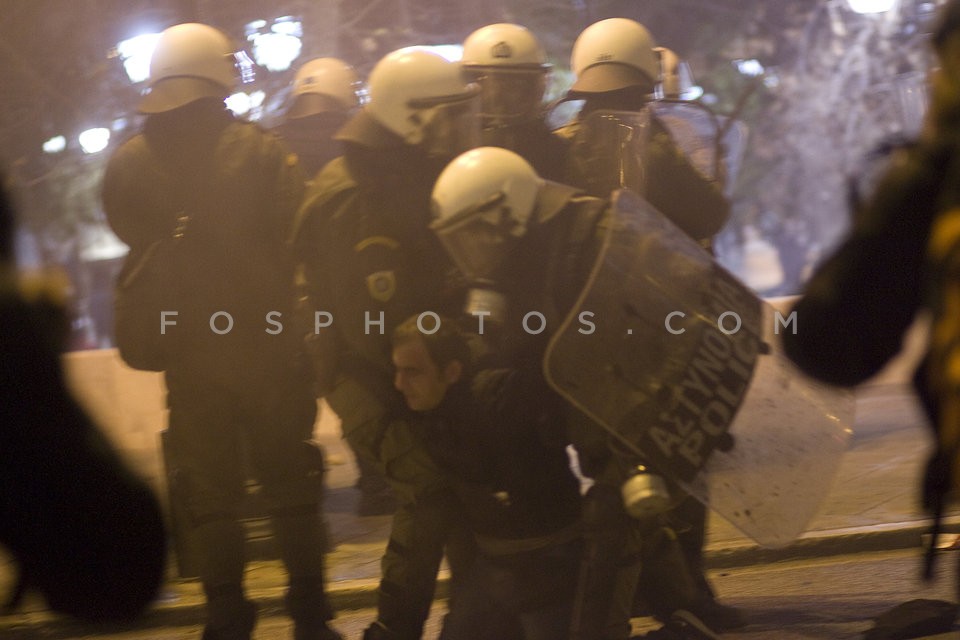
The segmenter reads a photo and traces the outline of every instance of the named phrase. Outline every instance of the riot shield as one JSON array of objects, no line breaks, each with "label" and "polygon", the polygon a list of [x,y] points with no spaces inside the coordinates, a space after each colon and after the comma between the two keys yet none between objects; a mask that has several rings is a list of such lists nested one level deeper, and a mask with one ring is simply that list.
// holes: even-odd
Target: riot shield
[{"label": "riot shield", "polygon": [[639,194],[646,193],[645,182],[646,152],[650,136],[650,114],[648,108],[640,111],[596,111],[584,118],[572,140],[567,171],[570,183],[580,186],[590,195],[607,198],[614,190],[628,188]]},{"label": "riot shield", "polygon": [[651,104],[654,116],[665,125],[679,148],[694,166],[709,179],[722,181],[726,193],[730,193],[738,175],[746,147],[748,130],[743,122],[716,115],[706,107],[698,103],[686,101],[659,101]]},{"label": "riot shield", "polygon": [[605,221],[605,233],[599,254],[582,293],[547,347],[543,371],[552,387],[659,473],[675,481],[763,546],[783,546],[802,533],[830,486],[851,433],[853,395],[819,385],[802,376],[782,354],[777,336],[789,319],[781,317],[643,199],[625,190],[616,193]]}]

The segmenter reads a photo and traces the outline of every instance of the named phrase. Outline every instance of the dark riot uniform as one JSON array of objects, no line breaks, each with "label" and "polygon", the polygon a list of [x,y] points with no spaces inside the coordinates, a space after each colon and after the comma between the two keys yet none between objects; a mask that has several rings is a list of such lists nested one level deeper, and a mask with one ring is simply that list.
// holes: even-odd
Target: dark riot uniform
[{"label": "dark riot uniform", "polygon": [[[398,495],[400,505],[394,517],[390,539],[382,563],[377,620],[364,637],[419,638],[432,602],[437,572],[454,524],[453,493],[404,415],[404,398],[394,389],[389,339],[392,329],[412,314],[428,310],[444,316],[460,308],[461,296],[450,289],[450,262],[435,236],[428,230],[430,190],[446,161],[428,157],[418,148],[406,144],[383,128],[376,135],[388,143],[385,149],[345,141],[345,156],[328,164],[316,179],[301,210],[296,237],[298,256],[303,266],[312,310],[332,313],[332,323],[311,335],[326,399],[342,421],[344,434],[356,452],[379,466]],[[448,546],[447,555],[456,576],[458,562],[456,548]]]},{"label": "dark riot uniform", "polygon": [[580,558],[581,544],[579,524],[580,498],[578,481],[572,474],[566,452],[562,416],[566,402],[547,387],[538,369],[528,370],[486,369],[448,389],[440,407],[416,416],[424,425],[428,451],[450,479],[465,512],[466,521],[478,544],[478,558],[455,592],[440,638],[454,640],[520,637],[530,640],[563,638],[567,635]]},{"label": "dark riot uniform", "polygon": [[568,144],[564,139],[551,131],[543,118],[508,125],[484,127],[483,140],[484,145],[506,148],[518,154],[530,163],[540,177],[553,181],[564,182]]},{"label": "dark riot uniform", "polygon": [[[286,602],[299,633],[322,628],[333,615],[325,594],[319,501],[323,463],[310,446],[316,409],[299,337],[289,324],[293,299],[292,262],[286,241],[304,188],[303,174],[276,137],[251,124],[235,120],[219,99],[208,98],[147,118],[143,131],[120,147],[108,163],[103,186],[103,207],[112,228],[136,256],[172,231],[179,215],[189,218],[174,260],[169,265],[177,291],[176,325],[166,327],[175,340],[166,353],[170,443],[177,461],[177,491],[185,500],[202,555],[200,574],[207,600],[207,630],[215,637],[249,637],[254,605],[244,599],[243,586],[245,535],[239,512],[245,491],[244,455],[263,488],[279,553],[290,575]],[[234,326],[222,336],[211,329],[211,316],[221,312],[229,313]],[[288,327],[269,334],[268,312]],[[228,319],[221,315],[214,325],[223,333]]]},{"label": "dark riot uniform", "polygon": [[[667,128],[655,117],[651,117],[651,132],[647,151],[645,171],[646,192],[643,197],[688,235],[709,248],[709,241],[723,228],[729,218],[730,206],[718,184],[709,180],[685,158],[674,142]],[[575,137],[580,129],[580,120],[575,120],[554,131],[556,135],[569,142]],[[568,157],[565,179],[569,184],[580,186],[577,173],[573,168],[577,160]],[[608,197],[609,193],[592,193],[598,197]]]},{"label": "dark riot uniform", "polygon": [[[706,597],[712,601],[712,592],[704,576],[702,552],[706,526],[706,507],[688,496],[669,512],[655,521],[643,522],[633,520],[625,514],[619,490],[632,466],[629,461],[611,453],[610,444],[600,431],[593,429],[575,429],[573,435],[584,474],[596,481],[586,497],[585,516],[587,523],[587,558],[593,558],[593,566],[585,562],[585,584],[620,584],[605,603],[600,597],[592,600],[598,606],[611,606],[609,628],[600,637],[625,638],[629,631],[629,619],[634,608],[631,595],[636,589],[656,615],[665,619],[676,609],[696,610]],[[729,218],[729,204],[718,185],[710,181],[684,158],[665,127],[654,116],[645,157],[645,199],[708,251],[713,237]],[[603,615],[588,604],[583,609],[583,623],[576,637],[593,638]],[[580,129],[580,120],[575,120],[555,132],[563,139],[571,141]],[[572,184],[578,184],[577,158],[570,156],[567,177]],[[605,198],[610,194],[590,194]],[[682,492],[677,486],[672,492]],[[638,577],[641,566],[644,573]]]},{"label": "dark riot uniform", "polygon": [[334,135],[346,122],[350,114],[346,111],[326,111],[297,118],[289,118],[273,129],[296,155],[308,179],[313,179],[323,166],[333,159],[342,155],[342,144],[334,139]]},{"label": "dark riot uniform", "polygon": [[[542,191],[534,223],[529,225],[520,250],[514,252],[504,271],[514,275],[505,286],[509,302],[505,351],[519,362],[541,361],[550,337],[573,305],[584,284],[597,252],[604,222],[604,200],[583,195],[572,187],[548,182]],[[623,559],[631,554],[627,541],[633,525],[621,506],[619,487],[626,470],[617,458],[608,455],[608,440],[603,429],[571,407],[566,408],[564,420],[575,445],[579,445],[581,469],[596,482],[583,506],[582,519],[585,543],[572,618],[571,638],[606,638],[607,618],[612,599],[627,589],[617,588],[618,582],[636,577],[620,571]],[[544,315],[547,329],[539,335],[530,335],[520,329],[523,316],[533,310]]]},{"label": "dark riot uniform", "polygon": [[[320,170],[328,163],[343,154],[343,143],[335,137],[336,133],[350,119],[351,109],[324,110],[301,117],[290,117],[273,129],[297,156],[309,182],[315,179]],[[391,489],[380,471],[362,455],[353,452],[359,473],[356,487],[362,492],[357,511],[360,515],[380,515],[393,512],[396,502]]]},{"label": "dark riot uniform", "polygon": [[[536,209],[518,246],[503,265],[500,275],[494,278],[507,298],[507,310],[499,345],[492,350],[508,363],[518,366],[539,366],[550,338],[572,308],[596,259],[604,229],[606,201],[586,195],[572,187],[547,181],[541,192]],[[612,477],[608,482],[593,473],[599,487],[616,487],[616,492],[593,490],[593,498],[585,501],[582,519],[586,545],[582,557],[572,618],[572,638],[604,638],[611,599],[623,590],[616,589],[616,581],[629,578],[620,572],[622,558],[627,554],[626,543],[632,524],[620,505],[619,486],[616,482],[626,470],[617,465],[619,461],[607,455],[607,440],[604,430],[571,406],[565,405],[561,423],[579,440],[594,443],[593,449],[583,452],[581,463],[588,471],[601,470]],[[542,314],[545,329],[539,333],[538,319],[532,319],[524,329],[523,318],[533,312]],[[598,450],[603,464],[594,464],[587,454]],[[612,521],[607,513],[619,514],[619,520]],[[615,501],[612,507],[602,510],[596,504],[609,507],[609,501]]]}]

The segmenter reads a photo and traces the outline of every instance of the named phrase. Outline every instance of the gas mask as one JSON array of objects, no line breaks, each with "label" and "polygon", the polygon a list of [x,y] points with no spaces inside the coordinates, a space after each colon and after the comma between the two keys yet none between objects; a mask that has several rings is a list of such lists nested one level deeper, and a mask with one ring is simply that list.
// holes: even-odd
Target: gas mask
[{"label": "gas mask", "polygon": [[500,192],[450,218],[444,219],[437,218],[431,226],[457,267],[470,283],[465,312],[471,315],[481,316],[498,323],[503,323],[506,312],[506,299],[498,291],[497,274],[509,256],[515,249],[525,231],[524,224],[512,216],[510,209],[506,205],[506,194]]},{"label": "gas mask", "polygon": [[433,223],[431,227],[461,273],[471,283],[466,312],[489,317],[502,323],[506,309],[505,299],[497,290],[498,274],[518,246],[527,229],[527,223],[536,207],[543,181],[525,159],[513,152],[499,147],[480,147],[461,154],[442,171],[432,190]]}]

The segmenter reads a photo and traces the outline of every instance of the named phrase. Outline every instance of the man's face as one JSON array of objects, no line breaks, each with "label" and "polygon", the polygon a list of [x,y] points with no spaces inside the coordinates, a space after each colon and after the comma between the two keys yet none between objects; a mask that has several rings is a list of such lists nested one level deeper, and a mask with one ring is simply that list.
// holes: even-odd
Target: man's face
[{"label": "man's face", "polygon": [[430,356],[422,339],[416,338],[404,342],[394,347],[392,357],[395,370],[394,386],[403,394],[409,409],[416,411],[429,411],[439,406],[445,396],[447,389],[459,379],[460,370],[459,362],[451,362],[442,371]]}]

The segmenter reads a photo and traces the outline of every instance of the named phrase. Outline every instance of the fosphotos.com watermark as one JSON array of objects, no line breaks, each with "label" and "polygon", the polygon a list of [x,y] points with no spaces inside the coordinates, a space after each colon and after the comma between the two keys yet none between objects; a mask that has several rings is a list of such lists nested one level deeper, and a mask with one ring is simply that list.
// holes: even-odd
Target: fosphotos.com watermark
[{"label": "fosphotos.com watermark", "polygon": [[[693,310],[687,311],[674,310],[664,314],[662,325],[665,333],[679,336],[686,333],[691,316],[696,323],[712,322],[724,335],[735,335],[743,329],[743,320],[741,314],[733,310],[721,311],[713,321]],[[366,335],[387,335],[387,326],[385,312],[364,312],[363,317],[354,319]],[[549,329],[546,315],[539,311],[528,311],[519,318],[519,329],[529,335],[540,335]],[[208,322],[211,333],[218,335],[227,335],[234,331],[236,323],[233,315],[227,311],[216,311],[210,315]],[[778,335],[783,331],[796,335],[798,328],[796,312],[791,312],[786,316],[776,309],[771,319],[774,333]],[[442,324],[441,316],[433,311],[424,311],[417,316],[417,328],[424,334],[434,334]],[[263,331],[269,335],[281,335],[285,330],[284,315],[278,311],[272,311],[265,314]],[[596,334],[598,318],[594,312],[585,310],[577,313],[578,333],[588,335]],[[333,313],[326,311],[314,311],[312,332],[317,335],[333,327],[335,319]],[[160,311],[159,326],[161,336],[173,331],[179,324],[180,313],[176,311]],[[476,329],[479,335],[484,335],[491,313],[478,311],[468,314],[477,320]],[[628,328],[624,331],[629,335],[633,335],[633,329]]]}]

